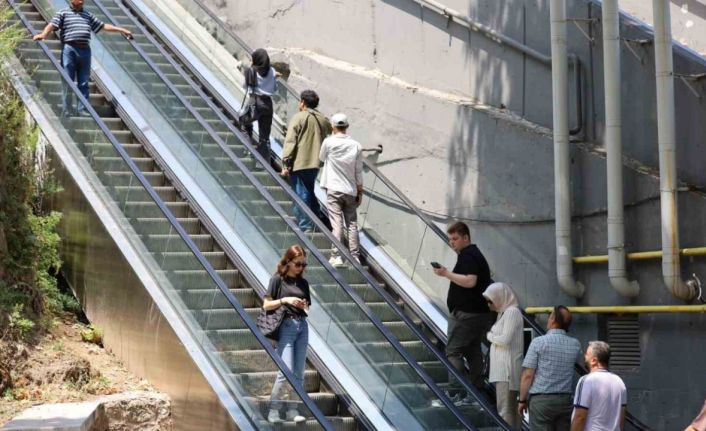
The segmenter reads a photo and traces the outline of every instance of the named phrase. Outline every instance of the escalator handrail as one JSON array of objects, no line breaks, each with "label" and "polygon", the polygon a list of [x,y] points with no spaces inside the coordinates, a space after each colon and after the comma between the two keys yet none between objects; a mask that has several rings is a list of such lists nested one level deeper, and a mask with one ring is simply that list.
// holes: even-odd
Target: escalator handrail
[{"label": "escalator handrail", "polygon": [[[129,43],[208,133],[217,144],[245,176],[312,253],[327,271],[332,276],[387,340],[390,344],[410,366],[434,394],[465,427],[472,430],[477,429],[466,418],[419,364],[392,334],[339,273],[327,260],[313,243],[288,216],[267,190],[244,164],[232,151],[215,131],[133,39],[128,39]],[[251,144],[241,131],[234,128],[230,122],[226,120],[226,124],[259,162],[282,185],[289,189],[290,196],[331,240],[351,259],[353,258],[344,246],[337,241],[308,207],[272,168]],[[504,425],[504,421],[490,407],[489,403],[480,397],[476,389],[470,384],[468,390],[473,392],[480,403],[499,424]],[[102,4],[99,0],[92,0],[113,25],[117,25],[115,18]],[[206,102],[210,102],[206,96],[191,80],[187,79],[190,85]],[[442,362],[448,363],[448,368],[460,375],[440,353],[431,345],[432,349]],[[128,14],[135,24],[147,35],[147,31]],[[382,293],[379,286],[372,284],[373,288]],[[218,113],[211,101],[208,105]],[[182,74],[180,67],[175,68]],[[398,310],[403,318],[402,310]],[[422,341],[431,342],[422,338]],[[166,59],[171,60],[167,54]],[[363,270],[359,264],[358,269]]]},{"label": "escalator handrail", "polygon": [[[366,168],[373,172],[377,179],[390,189],[396,196],[401,201],[407,206],[410,211],[423,220],[426,225],[436,233],[445,238],[445,234],[441,228],[430,220],[428,216],[383,174],[379,170],[373,163],[364,158],[363,162]],[[246,50],[248,57],[252,51],[251,47],[233,32],[204,4],[202,0],[190,0],[194,3],[215,22],[219,25],[221,29],[240,44]],[[293,98],[298,99],[298,94],[287,82],[279,80],[277,84],[283,86]]]},{"label": "escalator handrail", "polygon": [[[384,175],[379,170],[375,165],[364,159],[365,167],[375,174],[376,179],[380,181],[393,192],[400,201],[407,205],[408,209],[423,221],[431,231],[435,233],[444,243],[447,243],[447,234],[436,224],[415,204]],[[240,44],[249,55],[252,51],[248,44],[234,33],[204,4],[202,0],[190,0],[194,3],[216,23],[220,26],[221,29]],[[533,318],[526,314],[523,309],[523,318],[526,324],[541,335],[546,333],[537,323]],[[651,430],[638,419],[629,412],[626,412],[626,420],[638,429],[645,431]],[[279,81],[278,84],[283,86],[292,97],[297,97],[296,93],[287,82]],[[580,364],[576,364],[576,372],[580,375],[584,375],[589,372]],[[225,109],[231,111],[229,106],[224,104]]]},{"label": "escalator handrail", "polygon": [[[253,334],[272,359],[294,389],[299,397],[323,428],[329,431],[336,430],[299,383],[268,340],[260,333],[255,322],[238,301],[205,257],[201,252],[152,186],[88,101],[81,93],[76,85],[61,66],[45,42],[39,40],[38,45],[64,80],[63,85],[67,85],[77,98],[77,102],[82,104],[108,140],[132,172],[177,233],[194,255],[216,285],[243,320]],[[7,0],[31,36],[37,34],[28,19],[13,0]]]},{"label": "escalator handrail", "polygon": [[[365,279],[388,304],[397,315],[410,329],[416,336],[454,376],[465,389],[474,396],[496,421],[504,425],[502,420],[485,397],[457,371],[444,355],[440,353],[434,344],[399,307],[391,296],[385,290],[381,288],[371,274],[355,261],[347,247],[334,237],[318,218],[292,189],[290,185],[277,174],[247,140],[243,142],[262,167],[266,169],[275,180],[296,204],[300,206],[326,237],[330,240]],[[122,6],[121,2],[117,2],[135,26],[141,29],[143,33],[160,51],[165,57],[211,108],[234,134],[240,133],[220,110],[202,91],[188,75],[184,74],[180,66],[170,57],[141,24]],[[352,290],[344,288],[359,306],[365,302],[355,300],[358,295]],[[221,147],[237,165],[237,157],[231,155],[229,149]],[[300,235],[297,229],[292,229],[302,241],[307,242],[305,235]],[[334,275],[339,284],[348,286],[345,280],[340,280]],[[225,108],[230,115],[235,115],[226,104]],[[321,261],[325,268],[328,264],[323,257]],[[383,326],[378,328],[384,333],[387,329]],[[312,245],[310,249],[318,251],[316,247]],[[98,0],[93,0],[98,4]],[[338,271],[332,267],[333,271]]]}]

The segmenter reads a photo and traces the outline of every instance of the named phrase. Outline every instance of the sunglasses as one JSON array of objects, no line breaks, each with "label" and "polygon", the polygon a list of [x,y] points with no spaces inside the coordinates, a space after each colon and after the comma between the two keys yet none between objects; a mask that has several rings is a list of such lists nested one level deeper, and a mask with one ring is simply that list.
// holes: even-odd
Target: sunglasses
[{"label": "sunglasses", "polygon": [[309,265],[307,263],[297,262],[292,262],[293,265],[297,268],[305,268]]},{"label": "sunglasses", "polygon": [[491,300],[486,300],[487,303],[492,305],[493,303],[493,301]]}]

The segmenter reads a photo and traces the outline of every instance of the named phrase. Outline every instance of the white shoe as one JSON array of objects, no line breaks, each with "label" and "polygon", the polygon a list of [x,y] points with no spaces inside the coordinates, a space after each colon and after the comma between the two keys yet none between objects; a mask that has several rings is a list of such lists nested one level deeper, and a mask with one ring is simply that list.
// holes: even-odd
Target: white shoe
[{"label": "white shoe", "polygon": [[304,416],[300,415],[298,411],[295,409],[291,409],[286,412],[286,420],[288,421],[292,421],[296,423],[300,423],[305,421],[306,419]]},{"label": "white shoe", "polygon": [[[436,408],[446,407],[445,406],[441,400],[442,399],[436,398],[434,399],[433,399],[431,403],[431,407]],[[457,394],[452,397],[447,390],[446,392],[445,390],[445,394],[451,401],[454,404],[460,400],[461,398],[459,394]]]},{"label": "white shoe", "polygon": [[337,257],[332,257],[329,259],[329,263],[333,266],[336,267],[340,267],[344,266],[344,263],[341,257],[339,256],[335,256]]},{"label": "white shoe", "polygon": [[270,423],[277,423],[282,422],[279,411],[278,410],[270,409],[268,414],[267,421]]}]

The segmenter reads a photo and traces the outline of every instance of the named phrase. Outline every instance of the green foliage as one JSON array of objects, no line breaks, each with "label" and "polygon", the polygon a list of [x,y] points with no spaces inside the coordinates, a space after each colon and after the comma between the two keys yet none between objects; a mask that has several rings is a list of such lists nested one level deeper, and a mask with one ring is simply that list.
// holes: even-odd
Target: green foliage
[{"label": "green foliage", "polygon": [[23,304],[16,304],[13,305],[8,317],[4,337],[8,336],[18,339],[27,339],[36,325],[33,321],[26,318],[23,313]]},{"label": "green foliage", "polygon": [[12,10],[6,4],[0,7],[0,59],[4,59],[13,53],[19,41],[26,37],[26,31],[20,27]]},{"label": "green foliage", "polygon": [[81,336],[83,341],[99,345],[102,345],[103,339],[103,331],[100,327],[90,324],[85,330],[81,331]]},{"label": "green foliage", "polygon": [[[22,101],[14,89],[4,69],[0,66],[0,185],[0,284],[0,334],[3,338],[28,339],[37,331],[46,329],[55,314],[66,309],[76,310],[78,304],[74,298],[59,291],[54,275],[61,265],[59,252],[60,238],[55,229],[62,218],[60,213],[43,211],[44,198],[58,189],[47,170],[35,162],[35,153],[39,135],[39,129],[30,123]],[[6,59],[14,50],[19,40],[26,36],[26,32],[15,24],[13,14],[5,7],[0,7],[0,62]]]}]

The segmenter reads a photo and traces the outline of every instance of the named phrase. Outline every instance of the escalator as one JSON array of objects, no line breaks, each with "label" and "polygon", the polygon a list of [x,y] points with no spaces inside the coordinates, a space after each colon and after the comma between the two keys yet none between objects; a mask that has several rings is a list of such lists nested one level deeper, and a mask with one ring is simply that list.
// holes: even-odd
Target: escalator
[{"label": "escalator", "polygon": [[[445,233],[408,199],[370,163],[365,163],[365,200],[361,206],[359,222],[361,228],[363,246],[370,269],[404,308],[405,312],[421,325],[431,338],[445,344],[447,311],[445,301],[447,287],[445,280],[435,277],[429,269],[430,262],[436,260],[452,263],[456,254],[447,246]],[[196,78],[200,78],[204,88],[227,115],[231,116],[242,96],[242,77],[236,72],[249,63],[250,48],[239,38],[225,27],[222,22],[199,1],[177,0],[178,6],[166,11],[157,0],[124,0],[125,5],[148,27],[163,49],[169,51]],[[288,86],[280,84],[280,92],[275,98],[275,110],[279,118],[279,128],[275,127],[273,133],[275,141],[282,142],[287,118],[297,112],[298,95]],[[526,326],[536,337],[544,332],[531,317],[525,316]],[[649,429],[628,412],[627,423],[633,429]],[[122,22],[131,22],[125,7],[121,6],[114,8]],[[189,30],[192,21],[203,28]],[[179,29],[172,25],[175,18],[182,23]],[[200,59],[201,69],[193,60],[194,54]],[[209,85],[213,79],[220,80],[219,85]],[[582,374],[586,372],[577,364],[577,373]],[[366,291],[360,289],[361,296],[366,299]],[[181,6],[186,15],[177,11]],[[169,39],[170,34],[179,36]],[[133,30],[142,30],[137,25]],[[191,51],[188,55],[181,51]],[[204,41],[210,37],[212,42]]]},{"label": "escalator", "polygon": [[[203,349],[222,374],[224,380],[251,420],[251,424],[238,424],[244,429],[266,429],[273,428],[265,421],[268,396],[277,371],[285,367],[268,341],[255,330],[253,318],[258,312],[260,301],[246,280],[215,242],[212,236],[142,144],[117,114],[114,107],[92,82],[90,88],[90,103],[92,110],[90,117],[61,117],[61,98],[67,76],[60,73],[57,58],[60,42],[53,37],[40,44],[25,39],[20,43],[16,55],[24,69],[31,72],[30,81],[47,112],[54,117],[55,123],[73,142],[77,155],[86,162],[127,228],[131,232],[176,308],[182,312]],[[303,389],[289,385],[290,400],[309,418],[305,429],[358,430],[358,423],[348,412],[338,396],[329,390],[320,374],[308,363]],[[12,3],[17,13],[14,21],[32,29],[35,35],[46,23],[31,3]],[[288,381],[293,381],[293,375],[285,370]]]},{"label": "escalator", "polygon": [[[315,305],[310,322],[325,346],[312,346],[319,361],[328,367],[328,360],[322,352],[332,352],[358,380],[366,395],[392,426],[408,429],[504,429],[492,413],[476,405],[463,410],[454,407],[435,382],[446,378],[439,353],[425,345],[406,324],[394,329],[399,310],[389,315],[389,298],[381,297],[359,268],[332,269],[321,251],[330,246],[330,239],[321,233],[305,236],[278,202],[286,198],[279,183],[262,161],[249,154],[252,148],[242,144],[244,137],[222,121],[209,102],[181,73],[171,73],[169,60],[159,56],[153,61],[148,59],[156,50],[135,48],[149,39],[136,33],[134,49],[125,49],[126,40],[102,35],[94,43],[94,58],[101,73],[119,75],[111,85],[108,79],[96,79],[101,90],[110,89],[110,103],[95,92],[90,99],[107,119],[125,153],[117,157],[106,143],[95,144],[96,131],[74,127],[72,122],[87,122],[84,118],[62,119],[67,129],[74,130],[81,152],[114,195],[121,200],[123,212],[146,246],[170,250],[151,254],[180,287],[178,297],[193,320],[201,328],[229,378],[253,389],[247,398],[259,413],[267,403],[262,399],[268,385],[257,378],[273,377],[262,370],[242,369],[243,364],[263,366],[254,344],[243,341],[254,336],[250,327],[236,326],[238,307],[254,314],[269,270],[285,247],[301,241],[315,260],[307,278],[318,288],[313,292]],[[126,158],[145,172],[144,178],[171,202],[163,206],[172,209],[203,251],[199,254],[221,273],[212,272],[217,281],[226,276],[232,290],[202,286],[197,276],[209,273],[187,266],[188,254],[171,250],[180,237],[153,220],[156,216],[147,201],[136,199],[135,182],[119,167]],[[59,78],[49,79],[52,71],[42,46],[29,43],[21,47],[23,62],[35,73],[34,83],[42,89],[56,112],[63,84]],[[123,96],[144,103],[151,120],[164,127],[152,127],[150,133],[160,132],[169,143],[159,145],[182,145],[159,153],[154,143],[143,140],[148,128],[136,128],[137,119],[126,115],[128,102]],[[310,397],[325,405],[330,422],[342,430],[356,424],[333,394]],[[41,14],[26,2],[17,7],[30,17],[25,24],[39,30],[58,3],[39,2]],[[214,232],[204,203],[194,206],[194,194],[213,191],[211,203],[230,224]],[[230,241],[223,242],[224,230],[235,234],[248,250],[254,261],[237,261],[240,249]],[[176,173],[169,156],[187,166],[196,181],[186,188],[187,179]],[[320,390],[320,377],[315,370],[309,370],[304,384],[308,390]],[[319,424],[327,422],[313,407],[307,416],[317,418]],[[445,408],[429,408],[433,400],[439,400]],[[58,42],[49,41],[56,57]],[[383,325],[378,315],[393,324]],[[358,400],[347,391],[354,405]],[[117,81],[122,91],[113,91]],[[437,372],[436,380],[426,373]],[[115,105],[122,117],[115,117]],[[371,298],[364,303],[359,295]],[[301,393],[304,404],[309,398]],[[106,13],[105,20],[115,22]]]},{"label": "escalator", "polygon": [[[401,305],[379,286],[379,282],[363,269],[352,266],[336,270],[383,322],[385,327],[396,337],[401,340],[403,345],[437,385],[443,387],[448,384],[449,365],[445,357],[432,346],[434,342],[418,328],[419,322],[414,322],[402,309]],[[140,47],[158,66],[157,74],[162,74],[169,80],[176,79],[176,84],[196,80],[193,73],[185,72],[174,59],[176,55],[166,52],[163,46],[157,45],[154,39],[131,15],[125,6],[120,3],[97,1],[86,4],[96,6],[98,15],[104,20],[129,28],[137,37],[137,42]],[[242,158],[248,168],[253,169],[259,180],[272,194],[280,210],[280,215],[284,211],[291,223],[290,201],[297,199],[289,187],[268,167],[266,162],[245,152],[235,144],[228,133],[219,133],[236,155]],[[200,112],[206,121],[213,126],[219,117],[231,130],[232,134],[237,135],[232,124],[233,114],[218,108],[212,101],[213,95],[203,96],[203,101],[212,106],[214,113]],[[469,422],[482,425],[489,421],[483,416],[498,416],[494,413],[482,413],[492,411],[486,399],[482,399],[481,404],[463,409],[465,415],[469,417]],[[255,191],[250,190],[248,195],[239,195],[249,200],[248,206],[256,202],[258,206],[249,210],[254,219],[265,222],[261,215],[271,203],[262,201]],[[318,229],[311,237],[314,243],[324,255],[328,255],[328,249],[332,240],[329,232],[319,224]],[[274,218],[268,217],[267,236],[280,235]],[[236,165],[238,160],[224,152],[220,158],[220,166],[214,166],[214,169],[222,169],[229,157]],[[199,91],[189,92],[189,88],[180,88],[184,95],[191,100],[196,100]],[[125,49],[121,50],[116,48],[116,52],[128,59]],[[475,391],[468,383],[463,381],[468,391]],[[239,185],[242,194],[249,191]],[[134,62],[135,56],[131,56],[127,61]],[[145,43],[142,35],[153,44]],[[248,151],[252,152],[252,147],[246,144]],[[489,422],[499,421],[496,417]],[[396,365],[390,362],[387,367]],[[458,373],[454,378],[459,379]]]}]

